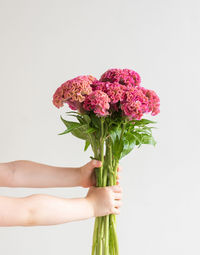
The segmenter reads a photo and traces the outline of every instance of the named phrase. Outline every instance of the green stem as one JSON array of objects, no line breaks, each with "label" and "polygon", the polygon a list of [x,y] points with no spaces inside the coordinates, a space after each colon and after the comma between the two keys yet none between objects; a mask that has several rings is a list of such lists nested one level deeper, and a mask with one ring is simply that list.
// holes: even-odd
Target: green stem
[{"label": "green stem", "polygon": [[120,142],[122,138],[125,130],[126,124],[126,123],[125,121],[122,125],[122,128],[120,136]]},{"label": "green stem", "polygon": [[105,255],[109,255],[109,215],[107,215],[104,217],[105,221],[104,223],[105,229]]},{"label": "green stem", "polygon": [[[99,157],[102,163],[101,167],[99,168],[98,179],[98,187],[102,187],[103,185],[103,170],[106,171],[106,168],[104,166],[104,140],[105,142],[104,133],[104,119],[102,118],[100,119],[101,123],[100,132],[101,133],[100,142],[100,153]],[[103,250],[103,234],[105,226],[104,225],[104,221],[103,217],[99,217],[98,229],[97,238],[98,242],[97,251],[98,251],[97,255],[104,255],[102,254]]]},{"label": "green stem", "polygon": [[116,226],[116,222],[115,215],[111,215],[111,221],[113,232],[113,240],[114,238],[113,242],[114,240],[115,255],[119,255],[118,241],[117,237]]},{"label": "green stem", "polygon": [[105,119],[101,118],[101,130],[100,145],[100,159],[102,163],[101,168],[100,166],[99,179],[99,186],[102,186],[103,182],[102,184],[103,177],[103,173],[104,157],[104,139],[105,141],[104,136],[104,120]]},{"label": "green stem", "polygon": [[109,172],[108,173],[108,183],[111,187],[114,183],[113,174],[114,174],[113,169],[113,165],[112,150],[112,142],[110,137],[108,137],[106,141],[106,157],[108,162],[107,167]]},{"label": "green stem", "polygon": [[[100,187],[104,187],[108,185],[112,186],[116,184],[118,163],[119,163],[119,159],[113,158],[113,154],[112,141],[110,136],[107,136],[107,125],[105,121],[104,123],[104,118],[101,118],[100,121],[101,122],[100,129],[100,137],[98,142],[94,136],[91,144],[95,158],[96,158],[102,161],[102,166],[98,169],[96,173],[97,179],[97,184],[96,186]],[[108,216],[100,217],[96,218],[95,223],[93,237],[92,255],[119,255],[118,243],[116,229],[116,219],[115,215],[106,215]],[[120,140],[122,140],[125,129],[125,124],[123,124],[122,130],[120,136]],[[104,142],[106,146],[105,159],[104,157]]]},{"label": "green stem", "polygon": [[97,241],[97,255],[102,255],[102,246],[101,231],[102,221],[102,217],[98,217],[98,226]]},{"label": "green stem", "polygon": [[109,215],[109,232],[110,230],[109,235],[109,249],[110,255],[115,255],[114,241],[113,238],[113,228],[111,220],[111,216],[113,215]]},{"label": "green stem", "polygon": [[92,255],[95,255],[96,253],[96,249],[97,237],[98,223],[98,218],[96,218],[95,221],[95,223],[93,235],[93,240],[92,251]]},{"label": "green stem", "polygon": [[[94,154],[94,158],[98,160],[99,158],[97,146],[96,140],[93,134],[88,133],[90,143]],[[98,174],[99,176],[99,168],[95,168],[96,184],[96,186],[99,186],[99,182],[98,184],[99,179]]]}]

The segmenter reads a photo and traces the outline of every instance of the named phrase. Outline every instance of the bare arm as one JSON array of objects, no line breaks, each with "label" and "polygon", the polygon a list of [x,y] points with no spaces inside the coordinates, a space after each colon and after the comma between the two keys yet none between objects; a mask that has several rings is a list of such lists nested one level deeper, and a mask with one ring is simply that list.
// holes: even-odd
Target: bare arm
[{"label": "bare arm", "polygon": [[27,187],[38,188],[45,187],[43,188],[54,187],[71,187],[78,186],[89,187],[95,184],[94,169],[95,167],[99,167],[102,163],[100,161],[92,160],[88,163],[81,167],[73,168],[75,167],[60,167],[52,166],[31,161],[25,160],[18,160],[4,163],[0,163],[0,186],[13,187]]},{"label": "bare arm", "polygon": [[87,198],[66,199],[53,196],[39,194],[21,198],[4,197],[0,196],[0,226],[28,226],[51,225],[60,224],[68,222],[82,220],[87,219],[91,217],[96,217],[105,215],[113,213],[115,214],[119,214],[119,209],[121,205],[121,188],[118,186],[114,186],[110,187],[99,188],[91,187],[86,197]]}]

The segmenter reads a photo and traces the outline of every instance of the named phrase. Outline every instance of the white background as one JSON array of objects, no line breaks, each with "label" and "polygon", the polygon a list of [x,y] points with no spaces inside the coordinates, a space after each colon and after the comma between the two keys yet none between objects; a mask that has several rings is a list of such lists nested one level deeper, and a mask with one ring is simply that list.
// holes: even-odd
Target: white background
[{"label": "white background", "polygon": [[[199,118],[200,112],[199,102],[200,88],[199,62],[200,52],[199,48],[200,42],[200,3],[194,0],[170,0],[98,1],[70,1],[64,0],[50,1],[44,0],[28,1],[0,0],[0,162],[22,159],[26,159],[57,166],[81,166],[87,162],[92,152],[83,153],[83,142],[70,135],[58,136],[58,134],[65,129],[58,116],[69,109],[56,109],[52,103],[52,96],[56,88],[65,81],[82,74],[90,74],[97,77],[109,68],[132,68],[141,75],[143,86],[156,91],[161,98],[161,113],[156,119],[158,129],[153,132],[158,143],[156,147],[146,145],[133,152],[120,162],[123,169],[121,184],[124,190],[124,201],[120,216],[118,216],[118,232],[121,255],[156,255],[193,255],[200,254],[200,208],[199,204],[200,188],[199,146],[200,138],[199,132],[200,124]],[[0,228],[0,254],[5,255],[45,254],[52,255],[65,255],[90,254],[93,228],[93,219],[89,220],[48,227],[20,227]],[[44,193],[66,197],[84,196],[88,191],[80,188],[66,189],[17,189],[0,188],[0,195],[25,196],[34,193]]]}]

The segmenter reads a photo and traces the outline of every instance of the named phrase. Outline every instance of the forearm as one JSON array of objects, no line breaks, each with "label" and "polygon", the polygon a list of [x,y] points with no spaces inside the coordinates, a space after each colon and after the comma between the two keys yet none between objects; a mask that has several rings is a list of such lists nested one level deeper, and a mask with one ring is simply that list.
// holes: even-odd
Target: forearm
[{"label": "forearm", "polygon": [[82,220],[90,218],[94,216],[93,208],[86,198],[68,199],[61,198],[53,196],[38,194],[40,195],[32,195],[28,197],[22,198],[5,198],[6,202],[0,213],[0,226],[30,226],[53,225],[60,224],[69,222]]},{"label": "forearm", "polygon": [[38,188],[42,187],[46,188],[51,187],[67,187],[80,186],[80,168],[60,167],[52,166],[31,161],[25,160],[18,160],[7,163],[10,173],[11,171],[9,185],[6,184],[5,186],[18,187],[29,187]]}]

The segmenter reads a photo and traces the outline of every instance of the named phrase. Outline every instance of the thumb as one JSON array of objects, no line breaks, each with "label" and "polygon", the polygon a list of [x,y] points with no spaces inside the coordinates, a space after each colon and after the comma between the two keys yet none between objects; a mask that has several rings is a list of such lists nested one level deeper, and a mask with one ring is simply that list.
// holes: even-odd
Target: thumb
[{"label": "thumb", "polygon": [[97,160],[91,160],[87,165],[89,166],[87,167],[91,169],[101,167],[102,163],[101,161]]}]

